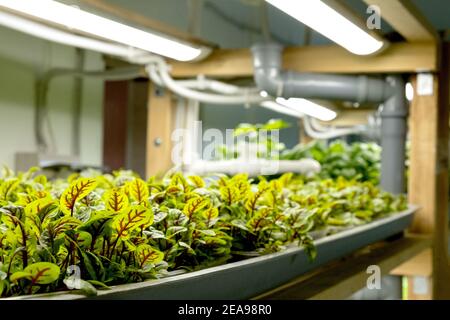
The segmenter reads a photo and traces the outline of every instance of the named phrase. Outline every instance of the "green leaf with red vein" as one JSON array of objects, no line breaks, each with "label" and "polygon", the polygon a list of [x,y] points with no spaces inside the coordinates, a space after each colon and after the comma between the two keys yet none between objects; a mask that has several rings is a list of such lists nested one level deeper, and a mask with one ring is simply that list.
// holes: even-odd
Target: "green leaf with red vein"
[{"label": "green leaf with red vein", "polygon": [[8,196],[16,189],[20,182],[19,179],[15,178],[14,178],[3,181],[0,187],[0,199],[4,200],[8,200]]},{"label": "green leaf with red vein", "polygon": [[38,285],[49,284],[57,280],[59,276],[60,272],[60,268],[55,264],[47,262],[40,262],[29,265],[23,271],[19,271],[12,274],[10,278],[11,282],[16,282],[22,279],[27,279],[31,281],[31,285]]},{"label": "green leaf with red vein", "polygon": [[231,205],[232,203],[237,201],[239,197],[239,193],[240,193],[238,188],[231,184],[219,188],[221,196],[221,197],[224,201],[226,204]]},{"label": "green leaf with red vein", "polygon": [[116,216],[113,221],[112,225],[117,234],[118,238],[123,240],[128,239],[132,231],[133,231],[140,227],[144,228],[150,226],[153,222],[154,215],[152,209],[141,205],[136,205],[128,208],[122,213]]},{"label": "green leaf with red vein", "polygon": [[207,198],[199,197],[194,197],[190,199],[189,199],[185,205],[183,209],[183,212],[190,220],[194,214],[198,212],[209,204],[209,200]]},{"label": "green leaf with red vein", "polygon": [[67,215],[73,216],[73,212],[76,202],[82,199],[88,195],[92,191],[96,188],[97,184],[97,180],[90,178],[79,178],[72,183],[63,193],[60,199],[60,207],[63,212]]},{"label": "green leaf with red vein", "polygon": [[137,260],[138,258],[140,268],[144,268],[146,264],[155,264],[160,262],[163,260],[164,254],[160,251],[155,249],[149,245],[145,244],[144,244],[137,246],[136,252]]},{"label": "green leaf with red vein", "polygon": [[114,212],[120,212],[124,210],[128,207],[129,207],[129,201],[127,196],[122,188],[114,188],[105,192],[104,198],[106,206],[107,209]]},{"label": "green leaf with red vein", "polygon": [[248,212],[253,213],[257,208],[257,204],[261,197],[270,189],[268,185],[260,185],[258,191],[254,193],[251,193],[247,200],[245,204],[245,208],[246,208]]},{"label": "green leaf with red vein", "polygon": [[128,190],[131,196],[138,204],[146,206],[148,205],[149,192],[147,184],[141,179],[137,178],[128,183],[127,186],[128,186]]},{"label": "green leaf with red vein", "polygon": [[217,208],[213,207],[211,207],[201,213],[206,220],[211,220],[215,219],[219,216],[219,212]]}]

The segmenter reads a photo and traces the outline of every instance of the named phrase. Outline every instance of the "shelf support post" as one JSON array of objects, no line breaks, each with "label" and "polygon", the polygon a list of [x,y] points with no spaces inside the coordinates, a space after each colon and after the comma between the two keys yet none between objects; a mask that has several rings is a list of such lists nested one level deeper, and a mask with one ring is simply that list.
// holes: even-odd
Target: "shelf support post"
[{"label": "shelf support post", "polygon": [[162,175],[172,167],[172,158],[171,160],[172,144],[171,137],[174,126],[175,116],[175,107],[172,101],[172,95],[170,91],[159,87],[149,81],[147,124],[146,173],[147,178],[154,175]]},{"label": "shelf support post", "polygon": [[450,299],[450,271],[448,255],[448,165],[449,107],[449,43],[443,43],[440,52],[441,65],[438,73],[432,76],[431,90],[426,94],[420,94],[418,88],[422,86],[420,76],[415,76],[413,82],[415,93],[411,106],[410,131],[411,146],[410,155],[409,189],[409,202],[422,206],[416,214],[411,230],[413,233],[431,234],[433,238],[432,255],[432,299]]}]

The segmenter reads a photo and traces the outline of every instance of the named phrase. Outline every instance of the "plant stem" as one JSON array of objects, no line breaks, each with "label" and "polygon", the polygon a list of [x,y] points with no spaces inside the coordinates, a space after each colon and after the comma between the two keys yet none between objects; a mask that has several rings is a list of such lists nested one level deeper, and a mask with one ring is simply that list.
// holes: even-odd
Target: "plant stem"
[{"label": "plant stem", "polygon": [[117,244],[119,240],[119,236],[121,235],[118,235],[113,245],[111,250],[109,252],[109,259],[112,259],[113,254]]},{"label": "plant stem", "polygon": [[101,255],[104,256],[105,256],[106,246],[106,240],[107,239],[103,238],[102,248],[102,252]]},{"label": "plant stem", "polygon": [[21,222],[19,222],[19,226],[21,231],[23,241],[23,245],[24,249],[22,253],[23,262],[23,266],[24,270],[27,266],[28,264],[28,260],[27,243],[27,236],[24,227]]},{"label": "plant stem", "polygon": [[90,251],[94,251],[95,245],[95,243],[97,239],[97,237],[93,237],[91,242]]},{"label": "plant stem", "polygon": [[122,248],[119,258],[119,262],[118,260],[119,264],[122,259],[123,255],[125,251],[125,245],[126,244],[122,243]]},{"label": "plant stem", "polygon": [[17,252],[14,252],[9,263],[8,269],[7,272],[7,278],[9,278],[12,265],[13,259],[14,261],[15,255],[20,251],[15,251]]}]

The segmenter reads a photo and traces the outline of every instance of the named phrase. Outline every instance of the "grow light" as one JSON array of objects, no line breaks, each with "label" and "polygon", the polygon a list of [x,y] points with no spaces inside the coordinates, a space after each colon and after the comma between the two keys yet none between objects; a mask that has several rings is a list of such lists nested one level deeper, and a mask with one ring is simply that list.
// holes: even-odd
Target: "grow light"
[{"label": "grow light", "polygon": [[80,32],[116,42],[181,61],[189,61],[197,59],[202,56],[206,48],[197,47],[166,36],[138,29],[103,17],[88,12],[75,7],[51,0],[0,0],[0,6],[44,21],[57,24],[66,27],[71,30]]},{"label": "grow light", "polygon": [[329,6],[320,0],[297,1],[287,0],[265,0],[270,4],[308,26],[354,54],[363,55],[373,54],[378,51],[383,47],[384,43],[365,31]]},{"label": "grow light", "polygon": [[313,102],[302,98],[293,98],[285,99],[280,97],[276,99],[277,103],[290,109],[299,112],[301,112],[307,115],[318,119],[324,121],[330,121],[336,118],[337,114],[334,111]]}]

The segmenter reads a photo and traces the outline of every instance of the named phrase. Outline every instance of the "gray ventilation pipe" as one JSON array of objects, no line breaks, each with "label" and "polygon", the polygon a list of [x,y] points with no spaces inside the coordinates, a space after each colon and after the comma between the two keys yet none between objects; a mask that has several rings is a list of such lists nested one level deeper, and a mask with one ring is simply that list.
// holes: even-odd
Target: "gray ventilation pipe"
[{"label": "gray ventilation pipe", "polygon": [[289,71],[282,71],[282,47],[277,44],[271,43],[266,44],[259,44],[252,47],[255,81],[258,87],[273,96],[287,98],[292,97],[313,98],[362,102],[382,102],[395,93],[390,85],[383,80],[364,76],[354,76],[323,74],[316,74],[300,73]]},{"label": "gray ventilation pipe", "polygon": [[405,189],[404,173],[405,161],[406,119],[408,113],[404,91],[404,83],[400,77],[390,78],[384,80],[366,76],[337,75],[329,74],[316,74],[300,73],[282,70],[282,47],[275,43],[257,44],[252,47],[254,71],[254,79],[259,89],[265,91],[272,96],[288,98],[297,97],[315,99],[344,100],[345,101],[385,103],[381,114],[382,120],[382,152],[381,187],[388,192],[397,193],[403,193]]},{"label": "gray ventilation pipe", "polygon": [[408,115],[407,103],[405,93],[405,81],[399,76],[389,77],[386,80],[394,90],[395,94],[386,100],[382,106],[381,117],[381,144],[382,148],[381,175],[381,185],[384,190],[397,194],[405,192],[405,147],[407,128],[407,124],[406,119]]}]

